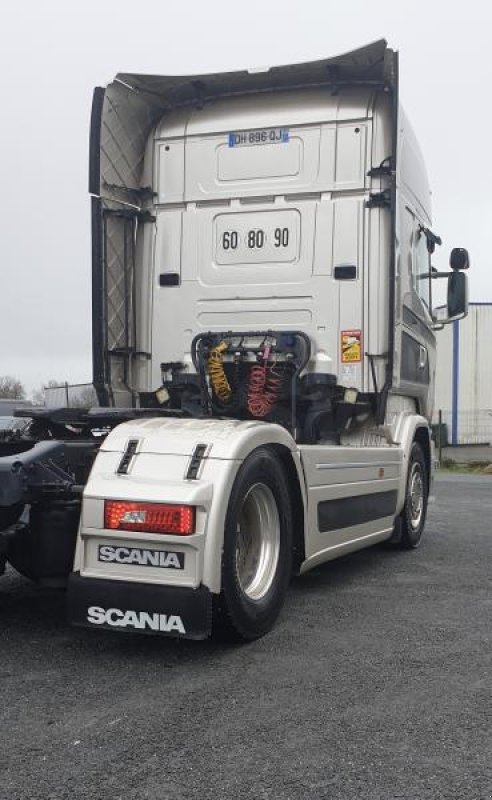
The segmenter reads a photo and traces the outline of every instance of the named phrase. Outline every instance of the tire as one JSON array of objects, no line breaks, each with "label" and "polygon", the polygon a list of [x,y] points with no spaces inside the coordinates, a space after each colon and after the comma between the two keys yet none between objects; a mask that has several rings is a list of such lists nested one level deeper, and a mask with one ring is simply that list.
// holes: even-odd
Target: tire
[{"label": "tire", "polygon": [[0,506],[0,531],[6,529],[17,522],[21,517],[25,507],[23,503],[19,503],[12,506]]},{"label": "tire", "polygon": [[222,590],[214,606],[213,634],[218,638],[236,641],[250,641],[261,637],[273,627],[282,608],[292,571],[292,517],[288,481],[281,464],[272,451],[265,447],[259,447],[245,460],[238,472],[231,494],[225,524],[222,564]]},{"label": "tire", "polygon": [[390,540],[390,544],[395,544],[402,549],[414,549],[419,546],[425,525],[428,501],[428,488],[429,484],[426,463],[422,447],[414,441],[410,452],[404,506],[395,526],[396,538]]},{"label": "tire", "polygon": [[40,503],[30,506],[28,523],[19,529],[14,537],[9,540],[7,551],[7,561],[22,575],[30,580],[48,583],[53,586],[64,586],[72,569],[78,527],[80,516],[80,503],[73,501],[53,501],[46,505]]}]

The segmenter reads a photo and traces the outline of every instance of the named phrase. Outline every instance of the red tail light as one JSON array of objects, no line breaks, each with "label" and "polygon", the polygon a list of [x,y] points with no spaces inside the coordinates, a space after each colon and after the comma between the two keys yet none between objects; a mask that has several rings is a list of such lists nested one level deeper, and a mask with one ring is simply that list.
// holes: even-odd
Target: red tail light
[{"label": "red tail light", "polygon": [[163,533],[181,535],[189,535],[195,532],[195,508],[191,506],[170,504],[119,501],[115,500],[105,500],[104,513],[104,528],[114,530],[139,531],[155,533]]}]

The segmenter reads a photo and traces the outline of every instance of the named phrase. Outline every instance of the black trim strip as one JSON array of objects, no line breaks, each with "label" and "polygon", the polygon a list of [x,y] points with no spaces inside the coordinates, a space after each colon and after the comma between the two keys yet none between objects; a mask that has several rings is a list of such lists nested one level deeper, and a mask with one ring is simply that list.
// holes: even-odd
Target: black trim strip
[{"label": "black trim strip", "polygon": [[197,444],[194,450],[186,473],[185,478],[189,480],[196,480],[198,476],[199,470],[206,453],[208,446],[209,445],[201,443]]},{"label": "black trim strip", "polygon": [[93,382],[100,406],[105,407],[109,405],[109,398],[106,383],[105,351],[106,353],[105,293],[104,289],[105,281],[104,275],[103,240],[102,230],[103,222],[102,201],[97,197],[91,197],[92,254],[92,348]]},{"label": "black trim strip", "polygon": [[397,170],[398,135],[399,93],[399,55],[397,51],[389,51],[388,56],[391,60],[391,67],[392,79],[390,87],[392,102],[392,145],[391,166],[393,175],[391,182],[391,198],[390,253],[389,285],[388,300],[389,305],[388,322],[388,358],[386,366],[385,382],[378,397],[377,424],[383,424],[385,420],[388,395],[392,387],[393,383],[395,336],[396,271],[396,222],[397,188],[396,180]]},{"label": "black trim strip", "polygon": [[179,286],[181,282],[180,279],[180,275],[177,273],[173,273],[161,273],[159,276],[159,284],[161,287],[172,286]]},{"label": "black trim strip", "polygon": [[361,495],[325,501],[318,503],[318,528],[321,533],[347,528],[356,525],[371,522],[381,518],[392,516],[396,513],[397,493],[396,489],[367,495]]},{"label": "black trim strip", "polygon": [[101,87],[96,87],[93,92],[93,96],[90,127],[89,154],[89,193],[96,195],[100,195],[100,149],[101,129],[102,115],[105,93],[105,89]]},{"label": "black trim strip", "polygon": [[[426,386],[430,383],[429,360],[428,351],[419,341],[415,339],[404,330],[401,336],[401,380],[421,384]],[[425,350],[425,362],[422,367],[420,362],[422,349]]]},{"label": "black trim strip", "polygon": [[92,350],[93,382],[99,404],[103,406],[109,406],[109,394],[107,388],[105,355],[106,349],[106,329],[104,257],[103,250],[103,218],[102,203],[100,197],[100,148],[102,113],[105,95],[105,89],[101,87],[95,87],[93,94],[90,128],[89,151],[89,191],[93,196],[91,200],[92,258]]},{"label": "black trim strip", "polygon": [[430,328],[426,326],[424,322],[407,306],[403,303],[402,318],[404,324],[411,328],[416,329],[412,332],[416,333],[428,342],[434,345],[436,339],[434,334]]},{"label": "black trim strip", "polygon": [[355,280],[357,277],[357,265],[339,265],[334,267],[334,280]]},{"label": "black trim strip", "polygon": [[130,439],[116,471],[118,475],[119,474],[127,474],[130,463],[132,459],[136,453],[139,443],[139,439]]}]

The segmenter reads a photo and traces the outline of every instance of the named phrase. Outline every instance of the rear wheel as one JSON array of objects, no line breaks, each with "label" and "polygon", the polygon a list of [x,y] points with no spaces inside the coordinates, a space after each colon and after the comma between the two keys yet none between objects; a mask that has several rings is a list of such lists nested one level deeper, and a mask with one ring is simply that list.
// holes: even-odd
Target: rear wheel
[{"label": "rear wheel", "polygon": [[0,531],[4,530],[16,523],[21,517],[25,507],[23,503],[19,503],[12,506],[0,506]]},{"label": "rear wheel", "polygon": [[222,563],[222,591],[215,605],[214,632],[221,637],[238,640],[251,640],[261,637],[273,627],[282,607],[291,573],[292,561],[292,518],[287,478],[279,461],[270,449],[262,447],[254,451],[245,461],[239,471],[234,484],[226,517],[224,545]]}]

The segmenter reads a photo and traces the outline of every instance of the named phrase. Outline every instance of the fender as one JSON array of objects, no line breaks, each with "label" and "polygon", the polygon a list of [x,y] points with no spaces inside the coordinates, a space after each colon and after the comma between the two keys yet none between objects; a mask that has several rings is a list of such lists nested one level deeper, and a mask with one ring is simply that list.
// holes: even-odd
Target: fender
[{"label": "fender", "polygon": [[[222,553],[224,540],[225,521],[233,485],[240,467],[246,458],[256,449],[261,446],[273,446],[278,447],[279,443],[266,436],[255,437],[249,442],[240,442],[241,459],[221,461],[221,469],[217,470],[218,464],[214,459],[209,459],[204,471],[203,476],[214,480],[214,489],[212,502],[209,511],[205,541],[203,572],[203,584],[214,593],[221,593],[221,558],[216,557],[218,553]],[[303,509],[304,531],[307,525],[307,498],[304,473],[302,467],[299,451],[289,449],[290,454],[286,456],[292,458],[299,484],[303,501]]]},{"label": "fender", "polygon": [[402,412],[396,422],[394,436],[395,442],[399,444],[402,450],[403,455],[402,460],[402,479],[399,490],[398,496],[396,513],[399,514],[402,510],[404,505],[409,457],[412,444],[421,431],[427,437],[431,454],[430,463],[430,483],[432,486],[433,469],[432,445],[429,424],[427,419],[423,416],[412,413],[408,413]]},{"label": "fender", "polygon": [[[221,590],[221,558],[216,557],[223,551],[225,522],[230,496],[239,468],[248,456],[260,446],[269,446],[281,450],[291,458],[295,468],[303,499],[304,527],[307,523],[307,503],[305,481],[299,452],[293,438],[284,428],[275,424],[254,421],[237,423],[233,435],[229,435],[226,446],[222,443],[214,443],[203,469],[202,478],[213,483],[213,497],[209,509],[205,542],[202,583],[212,592],[218,594]],[[210,420],[204,427],[204,431],[213,435],[216,421]]]},{"label": "fender", "polygon": [[189,418],[183,419],[156,417],[150,417],[122,423],[112,430],[101,445],[101,452],[124,452],[130,440],[137,440],[136,453],[148,453],[191,456],[197,443],[207,444],[207,456],[214,459],[237,460],[242,461],[254,448],[267,444],[275,444],[282,445],[292,451],[297,449],[296,443],[288,431],[280,425],[253,420],[215,419],[199,419]]},{"label": "fender", "polygon": [[[121,499],[138,499],[158,502],[164,498],[168,501],[201,506],[207,510],[199,581],[212,592],[218,594],[221,590],[221,555],[223,548],[225,520],[232,488],[240,466],[253,451],[262,446],[269,446],[278,450],[282,458],[291,458],[299,483],[303,500],[304,526],[307,512],[305,480],[299,452],[293,438],[285,428],[272,423],[218,419],[173,419],[160,417],[135,420],[119,425],[107,436],[95,461],[84,494],[81,526],[73,569],[80,569],[82,531],[90,531],[93,536],[103,527],[103,500],[109,496]],[[196,480],[186,478],[187,467],[198,443],[206,445],[206,453]],[[122,475],[117,475],[118,467],[130,441],[136,442],[134,465],[130,460],[128,471]],[[147,466],[143,472],[139,467],[139,455],[143,456]]]}]

